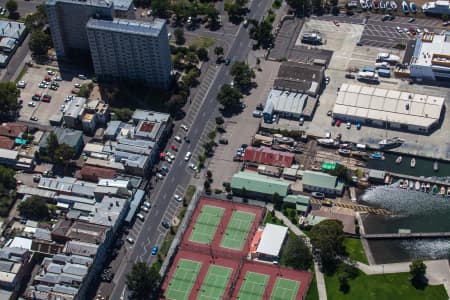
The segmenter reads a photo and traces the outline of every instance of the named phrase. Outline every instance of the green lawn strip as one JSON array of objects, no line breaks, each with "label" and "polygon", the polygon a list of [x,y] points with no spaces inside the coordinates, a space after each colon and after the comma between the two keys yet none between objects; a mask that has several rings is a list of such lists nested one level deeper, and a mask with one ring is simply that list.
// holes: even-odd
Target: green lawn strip
[{"label": "green lawn strip", "polygon": [[292,280],[280,278],[277,278],[271,295],[271,300],[295,300],[300,286],[300,282]]},{"label": "green lawn strip", "polygon": [[318,291],[317,284],[315,276],[313,276],[313,279],[311,283],[306,296],[306,300],[319,300],[319,296]]},{"label": "green lawn strip", "polygon": [[193,40],[188,43],[189,46],[194,46],[197,48],[208,48],[212,46],[216,41],[216,39],[212,37],[208,37],[202,36]]},{"label": "green lawn strip", "polygon": [[372,300],[404,300],[447,300],[448,296],[443,285],[433,286],[427,286],[424,290],[414,288],[409,280],[410,273],[402,273],[378,275],[366,275],[361,272],[356,279],[349,281],[350,289],[346,294],[340,291],[338,279],[336,275],[330,277],[325,275],[326,288],[328,299],[339,300],[339,299]]},{"label": "green lawn strip", "polygon": [[357,238],[345,238],[344,243],[347,252],[349,257],[357,261],[361,262],[365,264],[368,264],[368,262],[361,240]]},{"label": "green lawn strip", "polygon": [[208,205],[204,205],[195,223],[189,239],[191,241],[199,243],[206,244],[210,243],[214,237],[217,227],[220,222],[224,212],[224,208]]},{"label": "green lawn strip", "polygon": [[272,219],[272,214],[269,212],[268,212],[265,217],[264,222],[264,224],[271,223],[269,224],[283,225],[283,222],[279,219],[274,216]]},{"label": "green lawn strip", "polygon": [[210,300],[215,299],[219,300],[222,299],[225,289],[227,285],[232,272],[231,268],[215,265],[211,265],[208,270],[207,274],[201,287],[197,300]]},{"label": "green lawn strip", "polygon": [[196,280],[202,264],[200,262],[183,259],[180,259],[177,266],[175,271],[169,283],[169,285],[165,294],[165,297],[169,299],[180,300],[187,300],[189,297],[192,289]]},{"label": "green lawn strip", "polygon": [[256,273],[251,272],[247,272],[241,287],[239,291],[238,300],[256,300],[261,299],[264,294],[269,278],[269,276],[267,275]]},{"label": "green lawn strip", "polygon": [[255,214],[250,213],[241,211],[234,211],[232,215],[220,245],[221,247],[228,248],[236,250],[242,250],[243,247],[247,238],[255,217]]}]

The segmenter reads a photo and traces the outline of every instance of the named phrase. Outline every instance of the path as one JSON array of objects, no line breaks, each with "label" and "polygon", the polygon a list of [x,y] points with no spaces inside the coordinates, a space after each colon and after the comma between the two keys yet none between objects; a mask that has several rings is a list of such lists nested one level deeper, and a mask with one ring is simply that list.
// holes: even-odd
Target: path
[{"label": "path", "polygon": [[[306,239],[308,247],[311,249],[312,247],[310,243],[309,237],[296,226],[285,216],[279,211],[275,210],[275,217],[283,221],[286,226],[295,234],[303,237]],[[325,280],[322,272],[320,272],[317,262],[314,262],[314,266],[317,285],[318,292],[320,300],[327,300],[327,295],[326,291]],[[273,211],[273,204],[267,204],[266,207],[269,211]],[[314,288],[313,286],[309,288]]]}]

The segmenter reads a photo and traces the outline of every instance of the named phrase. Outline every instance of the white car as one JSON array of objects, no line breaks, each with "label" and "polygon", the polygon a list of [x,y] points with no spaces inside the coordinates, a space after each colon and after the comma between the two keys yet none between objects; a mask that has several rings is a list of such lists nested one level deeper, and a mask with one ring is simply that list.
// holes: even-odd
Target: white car
[{"label": "white car", "polygon": [[168,163],[172,163],[173,160],[169,157],[165,157],[167,158],[165,159]]},{"label": "white car", "polygon": [[34,102],[30,102],[29,101],[28,106],[32,107],[36,107],[36,103]]},{"label": "white car", "polygon": [[138,219],[140,219],[142,221],[146,220],[145,219],[143,215],[139,213],[139,214],[136,215]]},{"label": "white car", "polygon": [[175,158],[175,154],[174,156],[171,152],[167,151],[166,153],[166,157],[167,156],[172,160],[176,159]]},{"label": "white car", "polygon": [[151,204],[150,203],[146,201],[146,202],[143,203],[143,207],[144,206],[148,208],[151,208]]},{"label": "white car", "polygon": [[189,165],[189,169],[190,168],[195,171],[197,171],[197,167],[194,163],[190,163]]},{"label": "white car", "polygon": [[47,73],[49,75],[55,75],[55,72],[51,70],[48,70]]},{"label": "white car", "polygon": [[349,129],[351,128],[351,123],[349,122],[346,123],[346,128]]},{"label": "white car", "polygon": [[164,178],[162,174],[158,172],[157,174],[156,172],[156,177],[159,179],[163,179]]},{"label": "white car", "polygon": [[184,161],[188,161],[191,157],[191,152],[187,152],[184,159],[186,160]]},{"label": "white car", "polygon": [[81,84],[79,83],[75,83],[74,86],[76,88],[81,88]]},{"label": "white car", "polygon": [[149,211],[148,207],[144,206],[141,206],[141,210],[147,213],[149,212]]},{"label": "white car", "polygon": [[16,84],[17,89],[18,88],[25,88],[27,83],[26,81],[22,80],[20,81]]},{"label": "white car", "polygon": [[126,239],[130,244],[134,244],[135,241],[133,241],[135,240],[130,237],[126,237],[128,238]]},{"label": "white car", "polygon": [[188,126],[184,124],[183,124],[180,126],[183,130],[188,131],[189,130]]},{"label": "white car", "polygon": [[62,78],[59,76],[57,76],[53,79],[56,81],[62,81]]},{"label": "white car", "polygon": [[181,202],[182,200],[182,199],[179,195],[175,194],[174,193],[174,198],[177,202]]},{"label": "white car", "polygon": [[175,141],[176,141],[180,143],[182,142],[182,139],[178,136],[176,136],[174,137]]}]

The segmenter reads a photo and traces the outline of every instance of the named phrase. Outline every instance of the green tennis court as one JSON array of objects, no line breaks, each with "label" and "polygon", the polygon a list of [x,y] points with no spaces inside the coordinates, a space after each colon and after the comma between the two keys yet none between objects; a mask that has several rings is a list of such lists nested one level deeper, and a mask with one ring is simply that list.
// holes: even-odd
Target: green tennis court
[{"label": "green tennis court", "polygon": [[225,209],[217,206],[204,205],[201,210],[199,215],[195,223],[192,231],[189,237],[189,240],[197,243],[206,244],[210,243],[213,239],[219,223],[220,223]]},{"label": "green tennis court", "polygon": [[231,268],[215,265],[210,265],[208,271],[201,288],[197,300],[219,300],[223,298],[224,292],[229,280],[232,270]]},{"label": "green tennis court", "polygon": [[239,292],[237,299],[242,300],[257,300],[262,299],[267,284],[269,279],[268,275],[261,274],[259,273],[247,272]]},{"label": "green tennis court", "polygon": [[189,260],[184,259],[180,259],[176,267],[176,269],[170,281],[166,291],[165,296],[167,299],[180,300],[187,300],[189,297],[192,289],[196,280],[202,264],[200,262]]},{"label": "green tennis court", "polygon": [[255,214],[242,211],[234,211],[232,215],[220,245],[221,247],[228,248],[236,250],[242,250],[254,220]]},{"label": "green tennis court", "polygon": [[275,285],[272,291],[271,298],[269,299],[274,300],[295,300],[298,290],[300,286],[300,282],[292,280],[281,278],[278,277],[276,280]]}]

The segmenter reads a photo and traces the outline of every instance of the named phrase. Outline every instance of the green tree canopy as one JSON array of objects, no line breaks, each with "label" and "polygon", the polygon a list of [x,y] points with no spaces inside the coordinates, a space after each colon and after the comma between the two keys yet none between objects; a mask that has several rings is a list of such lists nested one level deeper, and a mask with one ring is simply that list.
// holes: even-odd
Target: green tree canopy
[{"label": "green tree canopy", "polygon": [[304,14],[305,6],[306,8],[307,2],[304,0],[286,0],[286,3],[293,9],[297,11],[297,13]]},{"label": "green tree canopy", "polygon": [[128,288],[131,292],[132,299],[140,300],[156,298],[157,292],[156,292],[161,278],[158,272],[153,268],[152,268],[144,262],[138,262],[134,264],[130,273],[126,274],[126,283]]},{"label": "green tree canopy", "polygon": [[214,49],[214,53],[218,56],[220,56],[224,54],[224,50],[223,47],[219,46],[216,46]]},{"label": "green tree canopy", "polygon": [[54,160],[55,156],[55,153],[58,148],[59,145],[58,140],[56,134],[52,131],[51,131],[48,136],[46,141],[47,143],[47,145],[46,150],[48,155],[51,160]]},{"label": "green tree canopy", "polygon": [[203,61],[207,61],[208,59],[208,53],[207,49],[203,48],[200,48],[196,50],[196,53],[199,60]]},{"label": "green tree canopy", "polygon": [[111,111],[115,114],[112,116],[112,120],[119,120],[125,122],[126,122],[130,121],[134,112],[132,109],[126,108],[111,108]]},{"label": "green tree canopy", "polygon": [[40,29],[47,23],[47,18],[45,10],[45,6],[46,5],[42,4],[37,6],[37,9],[35,13],[27,15],[25,19],[25,26],[31,31],[35,30]]},{"label": "green tree canopy", "polygon": [[241,93],[235,88],[234,88],[227,84],[224,84],[218,94],[217,99],[222,106],[223,104],[223,106],[225,110],[232,109],[236,108],[239,105],[241,97]]},{"label": "green tree canopy", "polygon": [[175,40],[176,44],[180,45],[185,43],[184,30],[181,28],[176,28],[174,31]]},{"label": "green tree canopy", "polygon": [[50,217],[50,213],[45,199],[41,197],[37,196],[32,196],[19,204],[18,209],[21,215],[27,218],[35,220],[48,220]]},{"label": "green tree canopy", "polygon": [[234,77],[233,78],[235,83],[241,90],[242,91],[246,90],[251,86],[252,80],[255,76],[255,74],[253,70],[246,63],[242,61],[237,61],[233,63],[230,74]]},{"label": "green tree canopy", "polygon": [[0,194],[4,194],[9,193],[10,190],[15,189],[16,185],[15,172],[14,170],[3,166],[0,166]]},{"label": "green tree canopy", "polygon": [[170,8],[170,4],[169,1],[165,0],[152,0],[151,3],[151,7],[153,11],[153,15],[157,16],[158,17],[165,18],[168,14],[168,9]]},{"label": "green tree canopy", "polygon": [[345,255],[345,247],[343,243],[344,239],[343,225],[341,221],[335,220],[325,220],[314,226],[311,230],[310,235],[311,242],[314,248],[318,249],[324,265],[324,267],[332,267],[335,262],[338,255]]},{"label": "green tree canopy", "polygon": [[421,284],[425,282],[426,280],[425,276],[427,267],[423,262],[422,260],[413,260],[411,264],[409,265],[411,278],[411,282],[415,285]]},{"label": "green tree canopy", "polygon": [[39,55],[43,55],[47,54],[48,49],[51,47],[51,41],[50,36],[46,33],[40,30],[33,30],[31,34],[29,43],[29,47],[31,51],[35,54]]},{"label": "green tree canopy", "polygon": [[221,116],[215,118],[216,125],[220,126],[224,124],[225,121],[224,121],[223,117],[219,117]]},{"label": "green tree canopy", "polygon": [[17,107],[17,100],[20,95],[20,91],[17,88],[13,82],[0,82],[0,114],[2,120],[7,119],[14,115]]},{"label": "green tree canopy", "polygon": [[74,156],[75,152],[73,148],[66,144],[59,144],[54,154],[55,163],[56,162],[60,164],[68,164],[68,163]]},{"label": "green tree canopy", "polygon": [[266,49],[273,45],[274,40],[274,36],[272,34],[272,26],[269,22],[263,21],[253,26],[252,27],[249,32],[250,36],[253,40],[257,41],[259,47]]},{"label": "green tree canopy", "polygon": [[304,238],[298,236],[294,234],[290,234],[284,247],[281,258],[281,264],[291,267],[295,269],[299,269],[306,270],[310,268],[312,263],[312,256],[310,251],[305,242]]},{"label": "green tree canopy", "polygon": [[8,0],[5,5],[5,6],[9,13],[11,15],[15,14],[18,8],[18,4],[17,4],[16,0]]}]

